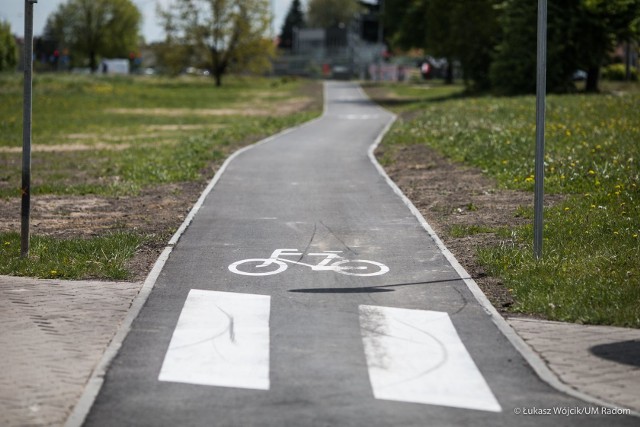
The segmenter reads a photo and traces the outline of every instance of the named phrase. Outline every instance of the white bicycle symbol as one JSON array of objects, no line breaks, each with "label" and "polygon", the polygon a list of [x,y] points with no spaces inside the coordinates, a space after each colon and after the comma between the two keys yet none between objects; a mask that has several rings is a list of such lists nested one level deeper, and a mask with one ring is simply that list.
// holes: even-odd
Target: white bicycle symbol
[{"label": "white bicycle symbol", "polygon": [[228,268],[231,272],[242,275],[255,276],[261,276],[277,274],[285,271],[288,267],[288,263],[300,265],[308,267],[315,271],[334,271],[341,274],[357,276],[372,276],[381,275],[387,273],[390,269],[385,265],[378,262],[367,260],[349,260],[337,255],[343,251],[326,251],[318,253],[308,253],[307,256],[321,256],[325,257],[321,262],[315,265],[283,258],[283,256],[302,256],[303,254],[294,249],[276,249],[269,258],[265,258],[245,259],[232,263]]}]

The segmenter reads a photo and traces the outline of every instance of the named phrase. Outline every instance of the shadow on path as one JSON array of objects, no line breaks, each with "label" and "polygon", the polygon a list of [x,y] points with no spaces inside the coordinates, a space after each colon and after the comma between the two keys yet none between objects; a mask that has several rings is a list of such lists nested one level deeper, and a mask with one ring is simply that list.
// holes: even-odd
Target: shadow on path
[{"label": "shadow on path", "polygon": [[628,340],[630,341],[625,341],[594,346],[589,349],[592,354],[598,357],[619,363],[633,366],[640,367],[640,340]]}]

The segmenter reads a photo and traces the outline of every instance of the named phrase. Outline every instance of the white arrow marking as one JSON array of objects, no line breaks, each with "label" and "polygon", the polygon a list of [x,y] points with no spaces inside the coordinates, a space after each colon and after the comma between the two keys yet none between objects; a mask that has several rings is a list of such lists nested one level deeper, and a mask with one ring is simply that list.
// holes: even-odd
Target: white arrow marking
[{"label": "white arrow marking", "polygon": [[270,296],[231,293],[199,290],[191,290],[184,305],[174,332],[159,375],[159,381],[165,381],[215,386],[268,390],[270,386],[269,371],[269,330]]},{"label": "white arrow marking", "polygon": [[447,313],[440,312],[369,306],[360,306],[360,321],[370,379],[375,397],[380,399],[438,405],[488,411],[501,412],[500,406],[459,337]]}]

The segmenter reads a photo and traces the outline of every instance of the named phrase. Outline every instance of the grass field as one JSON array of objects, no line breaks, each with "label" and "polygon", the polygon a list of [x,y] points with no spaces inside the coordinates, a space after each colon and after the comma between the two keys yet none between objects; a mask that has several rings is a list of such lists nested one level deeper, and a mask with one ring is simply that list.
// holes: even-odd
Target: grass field
[{"label": "grass field", "polygon": [[[129,77],[111,78],[84,76],[46,75],[37,77],[34,83],[33,120],[33,194],[92,194],[113,195],[134,193],[145,185],[199,179],[201,170],[211,161],[224,156],[224,147],[235,142],[267,135],[310,118],[314,113],[299,113],[307,99],[297,92],[301,84],[294,82],[282,84],[277,80],[257,79],[231,79],[223,88],[215,89],[209,79],[196,78],[182,79],[138,78]],[[22,137],[22,83],[18,75],[0,76],[0,197],[17,195],[19,186]]]},{"label": "grass field", "polygon": [[[640,327],[640,87],[631,85],[624,88],[607,87],[607,93],[592,95],[549,96],[547,106],[545,173],[545,191],[549,194],[562,194],[566,196],[561,204],[545,210],[544,255],[538,262],[532,255],[533,225],[498,231],[497,236],[511,235],[506,239],[497,239],[494,247],[478,248],[479,260],[491,274],[500,277],[516,300],[514,311],[540,314],[550,319],[588,323]],[[384,141],[385,146],[427,144],[454,161],[474,166],[495,179],[502,188],[532,191],[535,141],[535,97],[498,98],[489,96],[467,98],[459,87],[387,86],[394,96],[388,106],[408,117],[395,126]],[[497,231],[468,228],[454,230],[456,234]],[[520,208],[516,215],[532,218],[532,206]]]},{"label": "grass field", "polygon": [[[259,78],[228,78],[222,88],[215,88],[211,78],[116,77],[61,75],[36,75],[34,82],[33,117],[32,192],[35,198],[43,195],[109,197],[135,196],[147,188],[175,183],[202,182],[212,176],[216,165],[238,148],[317,116],[322,106],[313,96],[319,84],[302,81]],[[124,279],[128,277],[126,264],[136,250],[149,237],[132,230],[121,229],[106,235],[61,240],[56,238],[34,235],[30,259],[19,259],[19,237],[16,231],[0,232],[0,273],[44,277]],[[6,201],[20,197],[22,137],[22,77],[15,74],[0,75],[0,199]]]}]

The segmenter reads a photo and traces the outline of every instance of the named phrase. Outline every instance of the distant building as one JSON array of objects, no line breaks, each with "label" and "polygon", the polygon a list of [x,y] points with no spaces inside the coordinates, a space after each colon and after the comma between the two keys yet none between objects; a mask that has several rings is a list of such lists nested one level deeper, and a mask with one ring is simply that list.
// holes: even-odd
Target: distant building
[{"label": "distant building", "polygon": [[278,75],[298,75],[341,79],[354,77],[361,78],[368,78],[371,65],[376,63],[380,64],[386,48],[383,43],[378,43],[378,25],[379,17],[377,6],[362,1],[364,12],[355,17],[351,22],[343,25],[327,28],[314,28],[294,29],[292,47],[291,51],[283,51],[279,57],[274,60],[274,73]]},{"label": "distant building", "polygon": [[124,75],[129,74],[130,68],[130,63],[129,59],[105,59],[101,61],[100,70],[103,74],[116,75]]}]

